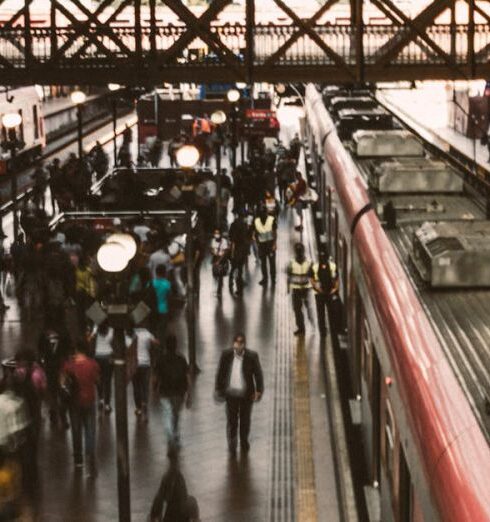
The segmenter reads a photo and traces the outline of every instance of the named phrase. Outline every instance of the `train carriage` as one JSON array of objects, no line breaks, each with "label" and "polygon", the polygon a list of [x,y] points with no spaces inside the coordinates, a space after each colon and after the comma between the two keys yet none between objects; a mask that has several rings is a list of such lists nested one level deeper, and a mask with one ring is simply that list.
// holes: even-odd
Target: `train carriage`
[{"label": "train carriage", "polygon": [[[487,289],[476,288],[436,290],[420,277],[407,251],[414,234],[427,222],[469,222],[486,223],[485,214],[458,181],[458,174],[424,151],[418,158],[417,142],[409,151],[416,156],[397,162],[392,158],[410,138],[396,121],[386,130],[355,130],[342,141],[318,91],[311,84],[305,92],[310,141],[316,157],[323,157],[329,206],[326,210],[331,252],[336,258],[342,285],[341,296],[347,311],[348,350],[353,393],[360,398],[363,442],[369,479],[378,488],[382,521],[490,521],[490,489],[485,486],[490,475],[490,452],[484,407],[474,389],[485,387],[484,376],[475,371],[488,360],[488,348],[484,349],[489,315],[487,307],[465,324],[464,316],[474,313],[476,294],[482,299]],[[375,136],[387,133],[394,138],[392,146],[376,143]],[[466,304],[455,321],[442,316]],[[372,143],[362,145],[359,134],[370,137]],[[465,373],[457,369],[464,363],[474,370]],[[465,328],[469,341],[462,347]],[[407,179],[413,188],[403,190]],[[371,150],[363,156],[363,146]],[[454,240],[441,243],[455,245]],[[440,242],[432,245],[436,252]],[[424,230],[418,235],[424,239]]]},{"label": "train carriage", "polygon": [[[15,89],[8,92],[8,100],[6,94],[0,98],[0,122],[2,116],[7,113],[18,112],[22,118],[21,126],[16,131],[17,138],[24,142],[24,147],[17,151],[16,165],[28,165],[36,158],[41,156],[46,143],[44,123],[41,100],[37,90],[34,86],[29,86]],[[0,175],[7,173],[7,163],[11,154],[3,149],[0,153]],[[0,124],[0,141],[4,143],[7,141],[7,130]]]}]

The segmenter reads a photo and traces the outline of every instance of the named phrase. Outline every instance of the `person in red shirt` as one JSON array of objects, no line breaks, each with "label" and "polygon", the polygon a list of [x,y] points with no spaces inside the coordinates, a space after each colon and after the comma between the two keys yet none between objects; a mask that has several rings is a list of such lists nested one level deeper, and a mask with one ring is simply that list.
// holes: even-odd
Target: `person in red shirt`
[{"label": "person in red shirt", "polygon": [[81,342],[77,347],[76,353],[64,363],[61,376],[61,384],[69,398],[71,427],[74,453],[75,467],[83,467],[82,431],[84,437],[85,455],[90,475],[95,476],[96,472],[95,458],[96,424],[96,387],[100,374],[100,369],[96,361],[86,355],[86,348]]}]

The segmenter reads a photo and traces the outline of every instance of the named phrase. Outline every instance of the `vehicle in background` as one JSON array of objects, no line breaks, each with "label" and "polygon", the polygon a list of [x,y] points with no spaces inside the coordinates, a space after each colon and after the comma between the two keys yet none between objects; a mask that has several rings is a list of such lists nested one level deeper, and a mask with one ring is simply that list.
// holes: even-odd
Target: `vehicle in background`
[{"label": "vehicle in background", "polygon": [[[37,158],[41,157],[44,148],[46,143],[42,103],[37,89],[33,86],[23,87],[9,91],[8,96],[2,96],[0,99],[0,119],[5,114],[15,112],[20,114],[22,121],[16,132],[17,139],[25,143],[24,147],[16,152],[16,158],[14,168],[17,168],[31,164]],[[6,175],[10,161],[10,153],[4,146],[0,151],[0,175]],[[2,124],[0,127],[0,143],[5,144],[8,140],[8,135],[7,130]]]}]

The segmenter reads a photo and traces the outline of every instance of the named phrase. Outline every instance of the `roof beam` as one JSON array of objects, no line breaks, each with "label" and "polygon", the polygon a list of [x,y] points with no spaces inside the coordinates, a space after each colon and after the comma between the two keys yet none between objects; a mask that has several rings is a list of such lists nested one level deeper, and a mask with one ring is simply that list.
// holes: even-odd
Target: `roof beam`
[{"label": "roof beam", "polygon": [[[409,18],[395,5],[389,0],[373,0],[374,4],[379,7],[380,4],[384,4],[403,21],[405,27],[409,29],[407,32],[395,36],[380,49],[380,56],[376,62],[376,65],[386,65],[391,60],[398,55],[400,51],[418,36],[437,54],[451,67],[455,67],[455,64],[451,57],[446,53],[426,35],[425,30],[430,23],[450,5],[451,0],[439,0],[433,3],[416,16],[413,20]],[[382,52],[383,48],[387,48],[386,52]]]},{"label": "roof beam", "polygon": [[[291,46],[300,38],[307,33],[301,28],[300,28],[277,50],[264,62],[264,65],[271,65],[277,61],[280,57],[284,55]],[[305,23],[308,27],[312,28],[317,22],[332,6],[336,4],[340,0],[327,0],[326,3]]]},{"label": "roof beam", "polygon": [[[181,54],[181,53],[192,41],[196,36],[195,32],[193,32],[191,28],[188,28],[186,32],[167,50],[164,53],[162,59],[162,63],[169,63],[172,59]],[[232,2],[232,0],[214,0],[206,11],[201,16],[199,19],[203,29],[208,30],[211,22],[217,18],[224,8]]]},{"label": "roof beam", "polygon": [[281,0],[273,0],[296,24],[299,28],[303,30],[305,34],[309,36],[335,64],[344,69],[355,79],[355,76],[343,58],[334,51],[327,45],[323,41],[317,33],[290,8]]},{"label": "roof beam", "polygon": [[200,22],[200,19],[195,16],[186,6],[182,4],[181,0],[164,0],[164,2],[187,26],[195,31],[195,36],[198,36],[212,48],[217,54],[221,58],[225,61],[227,65],[236,70],[238,65],[238,60],[234,53],[225,45],[223,43],[219,37],[211,31],[209,25],[207,27],[203,27]]}]

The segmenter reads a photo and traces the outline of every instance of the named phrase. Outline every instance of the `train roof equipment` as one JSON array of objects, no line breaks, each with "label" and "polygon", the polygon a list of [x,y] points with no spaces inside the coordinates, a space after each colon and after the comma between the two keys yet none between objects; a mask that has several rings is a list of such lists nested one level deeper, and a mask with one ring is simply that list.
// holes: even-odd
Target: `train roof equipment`
[{"label": "train roof equipment", "polygon": [[336,96],[331,99],[330,104],[330,109],[333,115],[336,116],[340,110],[348,108],[361,110],[364,109],[375,109],[378,105],[377,101],[371,97],[365,96]]},{"label": "train roof equipment", "polygon": [[393,159],[371,163],[369,171],[369,185],[379,192],[388,193],[461,193],[463,189],[463,180],[450,165],[437,159],[400,157]]},{"label": "train roof equipment", "polygon": [[390,130],[394,128],[393,116],[385,110],[380,108],[362,109],[345,108],[340,110],[338,113],[337,132],[341,140],[347,140],[351,139],[354,132],[361,129],[366,130],[366,129],[383,130],[388,129]]},{"label": "train roof equipment", "polygon": [[413,134],[406,130],[358,130],[352,134],[354,150],[357,157],[400,156],[424,156],[424,148],[422,142],[416,138]]},{"label": "train roof equipment", "polygon": [[422,279],[434,287],[458,288],[469,287],[490,287],[490,223],[486,221],[462,221],[460,222],[426,222],[416,230],[413,239],[413,249],[411,257]]}]

